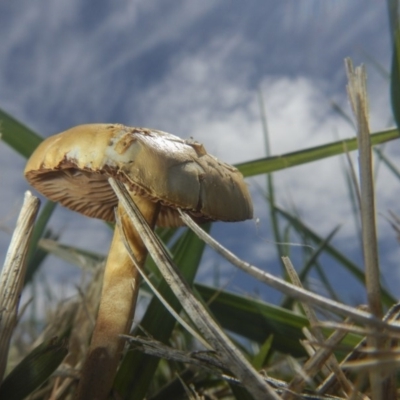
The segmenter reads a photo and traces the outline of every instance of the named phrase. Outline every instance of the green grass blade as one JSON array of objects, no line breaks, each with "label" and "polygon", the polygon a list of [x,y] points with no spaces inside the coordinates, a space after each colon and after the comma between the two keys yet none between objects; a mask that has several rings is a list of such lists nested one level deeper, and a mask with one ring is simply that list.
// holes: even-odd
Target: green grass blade
[{"label": "green grass blade", "polygon": [[252,362],[252,364],[256,370],[261,370],[266,363],[266,361],[270,353],[270,352],[272,345],[273,340],[273,336],[271,334],[260,347],[259,352],[253,357]]},{"label": "green grass blade", "polygon": [[[364,285],[365,279],[365,275],[363,270],[358,266],[350,260],[333,246],[328,243],[325,247],[325,252],[337,261],[349,272],[359,281]],[[281,215],[285,217],[292,224],[294,228],[301,232],[307,234],[318,246],[325,240],[316,233],[297,218],[294,217],[290,214],[277,206],[277,209]],[[382,288],[381,290],[382,298],[383,303],[387,306],[391,306],[397,302],[396,300],[386,289]]]},{"label": "green grass blade", "polygon": [[0,399],[15,400],[22,400],[28,395],[45,382],[47,378],[51,375],[60,364],[69,351],[65,339],[53,338],[43,343],[37,347],[22,360],[9,374],[4,380],[0,387]]},{"label": "green grass blade", "polygon": [[249,394],[245,389],[240,386],[237,386],[232,384],[230,387],[234,396],[235,399],[238,400],[254,400],[254,397]]},{"label": "green grass blade", "polygon": [[[42,142],[43,138],[26,126],[4,111],[0,109],[0,125],[1,139],[25,158],[29,158],[38,145]],[[45,235],[47,223],[56,205],[51,202],[47,202],[40,215],[36,223],[27,259],[28,265],[25,280],[25,284],[29,283],[45,258],[47,253],[37,248],[38,240]]]},{"label": "green grass blade", "polygon": [[[286,271],[285,270],[282,260],[283,253],[281,245],[282,241],[280,229],[279,230],[278,216],[274,206],[275,202],[275,191],[273,179],[273,174],[267,174],[266,179],[267,195],[264,197],[267,199],[269,206],[269,211],[274,243],[276,243],[276,251],[279,256],[278,258],[280,261],[282,271]],[[261,118],[263,130],[263,135],[265,146],[265,155],[270,158],[271,152],[267,119],[264,100],[261,91],[259,91],[259,105],[261,114]]]},{"label": "green grass blade", "polygon": [[56,207],[56,203],[49,201],[47,201],[40,214],[35,224],[34,230],[33,232],[27,259],[28,265],[25,280],[25,285],[31,281],[45,258],[47,253],[42,250],[38,247],[39,240],[43,237],[55,237],[50,231],[46,231],[46,227],[49,220],[53,212]]},{"label": "green grass blade", "polygon": [[[312,251],[301,270],[298,274],[299,278],[302,283],[306,281],[307,277],[313,266],[316,266],[317,258],[322,254],[325,249],[327,245],[332,239],[339,229],[340,227],[338,226],[331,231],[328,235],[318,246],[316,250]],[[292,308],[294,300],[291,298],[285,297],[282,303],[282,308]]]},{"label": "green grass blade", "polygon": [[392,55],[391,76],[390,88],[391,96],[391,103],[393,115],[397,126],[400,126],[400,36],[399,5],[398,0],[388,0],[387,2],[389,11],[390,31],[392,42],[393,51]]},{"label": "green grass blade", "polygon": [[305,355],[304,350],[300,344],[299,339],[304,338],[301,331],[302,327],[309,325],[305,318],[286,309],[257,300],[223,291],[219,292],[218,289],[209,287],[204,285],[196,284],[196,288],[206,303],[211,302],[207,305],[223,328],[235,333],[243,337],[261,344],[271,335],[274,337],[272,345],[273,349],[296,356]]},{"label": "green grass blade", "polygon": [[50,253],[69,263],[78,267],[85,270],[93,270],[98,267],[99,263],[103,262],[107,256],[104,255],[85,250],[74,246],[70,246],[59,243],[55,240],[49,239],[44,239],[39,242],[40,248],[47,253]]},{"label": "green grass blade", "polygon": [[324,269],[321,264],[317,261],[315,268],[319,280],[325,288],[326,293],[334,300],[339,302],[343,302],[336,293],[327,276]]},{"label": "green grass blade", "polygon": [[379,158],[388,169],[400,180],[400,172],[396,165],[378,148],[375,148],[374,150],[376,154],[377,154]]},{"label": "green grass blade", "polygon": [[[189,399],[186,392],[183,385],[191,385],[195,388],[199,387],[204,391],[211,388],[220,386],[220,383],[214,378],[196,368],[196,369],[189,367],[179,372],[176,377],[170,380],[158,390],[155,394],[148,398],[149,400],[184,399]],[[199,400],[204,397],[200,397]]]},{"label": "green grass blade", "polygon": [[[355,137],[350,139],[342,140],[312,148],[276,156],[268,157],[239,164],[235,165],[245,177],[248,177],[271,172],[299,165],[323,159],[344,153],[346,151],[352,151],[357,149],[357,141]],[[372,145],[380,144],[391,140],[398,139],[399,134],[397,129],[391,129],[371,134],[371,141]]]},{"label": "green grass blade", "polygon": [[[115,380],[114,387],[123,398],[133,400],[141,399],[145,396],[153,377],[159,362],[158,359],[141,353],[137,351],[131,350],[125,357],[119,370]],[[179,266],[182,274],[189,283],[193,282],[204,248],[204,243],[195,236],[193,232],[186,229],[180,238],[171,249],[175,263]],[[167,311],[162,303],[154,296],[140,324],[153,338],[164,343],[168,341],[176,322],[174,317]],[[172,307],[178,312],[181,308],[180,304],[165,281],[162,281],[158,287],[159,291]]]},{"label": "green grass blade", "polygon": [[[263,345],[269,336],[273,336],[271,347],[271,351],[277,351],[291,355],[295,357],[305,355],[305,351],[299,342],[299,339],[303,338],[302,329],[305,326],[309,326],[309,322],[305,317],[287,309],[255,299],[224,291],[218,291],[218,289],[199,284],[195,284],[195,288],[201,295],[205,302],[209,302],[208,306],[222,327],[251,341],[254,341]],[[342,344],[348,346],[355,346],[361,338],[356,335],[350,334],[343,340]],[[328,335],[331,331],[327,332]]]},{"label": "green grass blade", "polygon": [[28,159],[36,147],[40,144],[43,138],[21,123],[4,111],[0,109],[0,131],[2,135],[2,140],[23,156]]}]

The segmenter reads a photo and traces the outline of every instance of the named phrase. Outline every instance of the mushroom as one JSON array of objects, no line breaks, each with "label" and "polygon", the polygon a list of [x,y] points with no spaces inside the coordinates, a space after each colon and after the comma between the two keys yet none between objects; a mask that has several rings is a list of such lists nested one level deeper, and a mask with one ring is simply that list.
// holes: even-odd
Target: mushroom
[{"label": "mushroom", "polygon": [[[90,217],[114,222],[116,208],[135,256],[140,265],[144,264],[147,254],[147,250],[123,209],[108,182],[110,176],[123,182],[138,207],[151,227],[158,226],[170,227],[182,225],[177,208],[187,211],[197,223],[216,220],[229,221],[238,221],[252,218],[252,202],[246,185],[240,172],[235,168],[218,160],[207,153],[202,145],[192,140],[183,140],[173,135],[158,130],[130,127],[119,124],[88,124],[78,126],[44,140],[33,153],[25,168],[25,175],[30,184],[49,199]],[[84,364],[78,391],[78,399],[102,399],[108,397],[124,344],[119,335],[130,332],[139,285],[139,275],[124,246],[119,231],[115,229],[106,264],[99,310],[87,357]]]}]

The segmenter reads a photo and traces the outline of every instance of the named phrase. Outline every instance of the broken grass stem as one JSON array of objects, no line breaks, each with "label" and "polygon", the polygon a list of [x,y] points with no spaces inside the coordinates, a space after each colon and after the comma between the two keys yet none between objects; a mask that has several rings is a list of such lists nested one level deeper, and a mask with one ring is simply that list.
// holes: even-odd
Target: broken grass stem
[{"label": "broken grass stem", "polygon": [[180,211],[181,216],[186,225],[195,232],[194,233],[225,258],[234,265],[264,283],[296,299],[316,305],[340,315],[346,316],[351,318],[356,322],[385,329],[392,331],[400,332],[400,326],[396,324],[389,324],[382,321],[367,312],[361,311],[338,302],[316,294],[304,289],[300,288],[270,274],[248,263],[241,260],[231,252],[225,248],[203,230],[186,214]]},{"label": "broken grass stem", "polygon": [[10,340],[13,331],[17,321],[18,308],[20,297],[24,282],[27,264],[26,260],[35,220],[40,204],[39,200],[28,191],[25,194],[23,205],[18,218],[16,227],[13,234],[7,253],[0,280],[0,382],[2,379],[5,371]]},{"label": "broken grass stem", "polygon": [[202,304],[193,294],[189,286],[182,276],[178,269],[170,259],[158,239],[151,230],[133,201],[123,184],[110,177],[109,182],[118,197],[120,203],[124,208],[153,258],[164,278],[170,286],[174,293],[181,302],[183,307],[192,320],[206,339],[218,353],[227,369],[231,370],[254,398],[262,400],[267,399],[277,400],[281,398],[267,385],[263,379],[231,341],[214,320],[209,315]]},{"label": "broken grass stem", "polygon": [[[207,349],[211,349],[209,343],[203,339],[201,335],[175,311],[171,305],[165,300],[161,294],[153,284],[147,275],[144,270],[140,265],[131,249],[120,219],[117,212],[115,216],[116,220],[116,228],[114,229],[119,229],[121,237],[127,251],[130,256],[133,263],[135,267],[139,272],[141,276],[150,288],[153,293],[160,301],[164,306],[179,323],[195,338]],[[126,335],[120,335],[120,337],[126,337]]]},{"label": "broken grass stem", "polygon": [[[357,132],[357,139],[359,151],[359,164],[361,205],[360,209],[362,225],[362,237],[365,272],[366,287],[369,310],[375,317],[381,318],[383,314],[381,295],[380,274],[375,215],[375,205],[374,186],[372,168],[372,155],[370,139],[370,132],[368,119],[368,100],[366,82],[366,71],[364,65],[354,69],[350,58],[346,58],[345,63],[348,80],[347,91],[351,106],[356,120]],[[377,399],[390,397],[382,383],[381,371],[370,370],[370,380],[372,393],[372,397]],[[369,346],[375,347],[380,350],[385,347],[385,342],[374,336],[368,336],[367,341]]]}]

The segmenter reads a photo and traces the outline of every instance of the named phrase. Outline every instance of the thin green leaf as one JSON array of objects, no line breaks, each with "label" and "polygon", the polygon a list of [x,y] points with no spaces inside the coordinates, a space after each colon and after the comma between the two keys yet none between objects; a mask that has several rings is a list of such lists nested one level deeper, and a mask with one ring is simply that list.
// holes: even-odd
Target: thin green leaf
[{"label": "thin green leaf", "polygon": [[39,240],[44,237],[56,238],[56,235],[51,234],[48,230],[46,234],[46,227],[49,220],[57,204],[50,201],[47,201],[44,207],[43,207],[35,224],[27,260],[28,264],[27,271],[25,279],[25,285],[31,281],[45,258],[47,254],[40,249],[38,247]]},{"label": "thin green leaf", "polygon": [[230,385],[230,387],[235,398],[235,399],[240,400],[254,400],[254,397],[249,394],[245,389],[240,386],[232,385]]},{"label": "thin green leaf", "polygon": [[360,201],[359,196],[360,198],[358,187],[358,181],[356,178],[355,172],[352,164],[351,163],[350,157],[348,157],[349,164],[347,169],[344,164],[342,168],[346,183],[347,190],[352,210],[352,215],[354,219],[354,223],[357,232],[356,236],[359,243],[359,248],[363,247],[362,246],[361,231],[361,224],[359,212],[360,208]]},{"label": "thin green leaf", "polygon": [[219,385],[219,382],[214,379],[210,378],[207,374],[200,372],[196,369],[192,368],[188,368],[184,370],[179,372],[178,376],[170,380],[158,390],[159,391],[147,399],[152,400],[179,399],[188,398],[186,394],[185,389],[182,384],[182,382],[193,387],[198,387],[202,389],[211,387]]},{"label": "thin green leaf", "polygon": [[391,76],[391,83],[390,87],[391,91],[391,102],[392,110],[394,117],[397,126],[400,126],[400,32],[399,9],[399,4],[398,0],[389,0],[387,1],[389,12],[389,18],[392,43],[393,51],[392,55]]},{"label": "thin green leaf", "polygon": [[[26,126],[4,111],[0,109],[0,128],[2,140],[27,159],[41,142],[43,138]],[[44,237],[47,223],[55,207],[55,203],[48,201],[42,211],[36,223],[32,238],[27,260],[28,264],[25,280],[25,285],[31,281],[34,275],[46,256],[46,253],[37,248],[38,241],[42,237]]]},{"label": "thin green leaf", "polygon": [[339,104],[333,101],[332,100],[331,105],[332,109],[346,122],[355,130],[355,125],[353,120]]},{"label": "thin green leaf", "polygon": [[53,338],[41,344],[31,352],[16,366],[4,380],[0,387],[0,399],[15,400],[22,400],[47,380],[49,376],[53,373],[60,364],[68,352],[66,340],[58,338]]},{"label": "thin green leaf", "polygon": [[41,239],[39,243],[40,248],[44,249],[47,252],[55,255],[61,259],[66,261],[83,269],[87,269],[92,270],[97,267],[100,262],[104,261],[105,255],[95,253],[82,249],[78,248],[74,246],[69,246],[61,244],[54,240],[48,239]]},{"label": "thin green leaf", "polygon": [[332,286],[332,285],[327,276],[324,269],[320,263],[316,262],[315,270],[318,276],[318,279],[322,284],[324,286],[327,293],[332,299],[339,302],[341,301],[339,297],[336,293]]},{"label": "thin green leaf", "polygon": [[[335,259],[349,272],[359,281],[364,285],[365,279],[364,271],[358,266],[350,260],[333,246],[329,244],[327,244],[324,251]],[[324,239],[322,238],[316,233],[297,218],[294,217],[290,214],[281,208],[277,207],[277,209],[281,215],[291,222],[294,227],[299,231],[306,233],[314,242],[318,244],[322,243]],[[382,298],[383,303],[387,306],[391,306],[397,302],[396,300],[386,289],[382,288],[381,292]]]},{"label": "thin green leaf", "polygon": [[273,340],[273,336],[271,334],[265,341],[260,348],[259,352],[253,357],[252,361],[252,365],[253,365],[255,369],[260,370],[264,367],[265,364],[271,349]]},{"label": "thin green leaf", "polygon": [[44,139],[29,128],[21,123],[4,111],[0,109],[0,130],[2,134],[2,139],[10,146],[19,153],[26,158],[30,157],[30,156],[35,149],[41,142]]},{"label": "thin green leaf", "polygon": [[374,148],[374,152],[378,155],[379,158],[395,176],[400,180],[400,172],[396,165],[384,154],[380,148]]},{"label": "thin green leaf", "polygon": [[[266,198],[269,204],[269,211],[272,230],[273,235],[274,239],[273,240],[276,244],[276,251],[279,256],[280,264],[281,262],[282,271],[285,271],[283,263],[282,264],[283,249],[281,245],[282,240],[278,221],[278,216],[274,206],[275,202],[275,192],[273,178],[273,174],[267,174],[266,178],[267,192]],[[265,153],[267,157],[270,157],[271,152],[269,136],[267,118],[264,101],[261,91],[259,93],[259,105],[261,114],[261,118],[263,130],[263,135],[265,146]]]},{"label": "thin green leaf", "polygon": [[[332,230],[330,234],[319,244],[317,249],[313,251],[308,259],[299,273],[299,278],[301,282],[305,282],[307,278],[308,274],[311,270],[312,267],[316,265],[316,262],[319,256],[325,249],[327,245],[331,240],[337,232],[341,226],[338,226]],[[294,301],[292,298],[286,297],[282,304],[282,308],[291,308]]]},{"label": "thin green leaf", "polygon": [[207,305],[223,328],[240,335],[250,340],[263,343],[271,334],[274,338],[272,346],[276,350],[296,356],[300,356],[305,354],[303,348],[300,344],[299,340],[304,338],[301,330],[304,326],[308,326],[308,322],[305,318],[286,309],[257,300],[224,291],[219,292],[215,289],[204,285],[196,284],[195,287],[201,295],[205,302],[213,301]]},{"label": "thin green leaf", "polygon": [[[309,327],[309,322],[305,317],[287,309],[256,299],[251,298],[224,291],[218,291],[218,289],[195,283],[195,288],[201,295],[205,302],[209,302],[208,306],[224,329],[239,335],[249,340],[262,344],[267,340],[269,336],[273,337],[271,347],[271,351],[278,351],[296,357],[305,355],[305,351],[299,340],[304,338],[302,331],[302,327]],[[352,334],[348,334],[342,342],[342,344],[351,348],[355,346],[360,340],[360,336]],[[327,336],[333,331],[324,329]]]},{"label": "thin green leaf", "polygon": [[[236,166],[246,178],[248,177],[271,172],[299,165],[323,159],[344,153],[346,151],[352,151],[357,149],[357,142],[356,138],[351,138],[303,150],[276,156],[269,157],[238,164]],[[375,145],[396,139],[398,139],[399,134],[397,129],[391,129],[371,134],[371,144]]]}]

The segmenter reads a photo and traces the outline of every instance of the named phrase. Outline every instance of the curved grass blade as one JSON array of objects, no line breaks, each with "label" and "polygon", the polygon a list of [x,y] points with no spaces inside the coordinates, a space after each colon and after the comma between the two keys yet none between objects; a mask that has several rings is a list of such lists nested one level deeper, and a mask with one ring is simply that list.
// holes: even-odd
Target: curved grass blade
[{"label": "curved grass blade", "polygon": [[37,347],[20,362],[9,374],[4,380],[0,387],[0,399],[15,400],[21,400],[31,393],[48,379],[48,378],[56,369],[60,364],[68,352],[65,339],[53,338],[44,342]]},{"label": "curved grass blade", "polygon": [[[303,150],[276,156],[268,157],[235,165],[245,177],[248,177],[271,172],[299,165],[323,159],[357,149],[357,138],[352,138],[350,139],[342,140],[327,144]],[[371,134],[371,144],[376,145],[399,138],[399,133],[397,129],[391,129]]]},{"label": "curved grass blade", "polygon": [[4,111],[0,109],[0,129],[2,134],[2,138],[6,143],[23,156],[27,158],[31,155],[34,150],[41,142],[44,139],[29,128],[21,123]]}]

